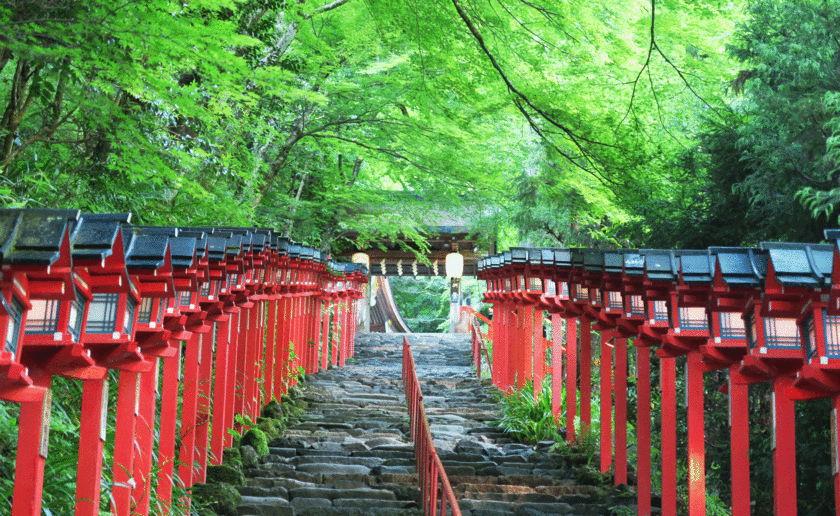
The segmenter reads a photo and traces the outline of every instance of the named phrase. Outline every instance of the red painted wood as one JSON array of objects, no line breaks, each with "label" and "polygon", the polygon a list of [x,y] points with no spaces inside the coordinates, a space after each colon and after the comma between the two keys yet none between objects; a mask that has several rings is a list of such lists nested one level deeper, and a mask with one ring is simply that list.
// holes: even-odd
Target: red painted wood
[{"label": "red painted wood", "polygon": [[322,342],[321,365],[322,369],[327,370],[329,367],[330,357],[329,338],[330,330],[330,310],[329,301],[325,299],[323,302],[321,313],[322,329]]},{"label": "red painted wood", "polygon": [[601,473],[608,473],[612,466],[613,453],[612,440],[612,426],[613,422],[612,405],[613,386],[612,377],[612,358],[614,333],[610,331],[600,331],[600,338],[600,462]]},{"label": "red painted wood", "polygon": [[278,320],[276,332],[275,353],[274,390],[275,399],[279,401],[285,392],[285,383],[288,367],[288,298],[283,297],[278,300],[278,310],[277,314]]},{"label": "red painted wood", "polygon": [[115,446],[113,460],[113,485],[111,493],[112,501],[112,511],[115,516],[129,516],[131,509],[131,487],[130,482],[134,466],[134,456],[135,448],[134,444],[138,397],[138,390],[139,374],[122,370],[119,374],[118,397],[115,428]]},{"label": "red painted wood", "polygon": [[337,366],[339,362],[339,348],[341,327],[340,326],[340,302],[335,302],[333,309],[332,343],[332,365]]},{"label": "red painted wood", "polygon": [[838,418],[840,415],[840,394],[833,396],[833,403],[831,419],[832,441],[831,445],[832,449],[831,457],[832,463],[832,470],[834,482],[835,500],[835,512],[836,516],[840,516],[840,449],[837,448],[840,443],[840,426]]},{"label": "red painted wood", "polygon": [[82,393],[80,427],[79,460],[77,468],[77,475],[75,516],[98,516],[101,488],[103,445],[101,427],[103,403],[107,402],[105,390],[105,379],[101,380],[83,380]]},{"label": "red painted wood", "polygon": [[774,482],[774,516],[793,516],[797,515],[795,431],[795,411],[794,402],[786,397],[785,390],[793,384],[793,379],[788,377],[778,377],[773,380],[773,398],[775,421],[775,429],[774,434],[775,448],[773,452]]},{"label": "red painted wood", "polygon": [[533,306],[522,306],[520,309],[522,323],[520,327],[520,339],[518,352],[517,377],[517,387],[521,388],[525,386],[525,382],[530,379],[533,383],[533,376],[532,365],[535,353],[536,344],[533,340],[534,328],[534,310]]},{"label": "red painted wood", "polygon": [[[41,516],[42,491],[44,476],[45,458],[40,455],[41,441],[44,430],[44,413],[49,414],[51,402],[51,395],[47,394],[42,400],[29,402],[22,402],[20,406],[19,429],[14,482],[12,516]],[[35,385],[49,389],[52,379],[48,376],[32,377]]]},{"label": "red painted wood", "polygon": [[276,339],[278,312],[277,313],[278,301],[273,299],[268,301],[267,306],[266,324],[265,347],[264,382],[264,390],[267,403],[276,397],[274,395],[275,390],[274,386],[275,368],[274,362],[276,351]]},{"label": "red painted wood", "polygon": [[197,420],[199,370],[200,342],[201,334],[193,333],[186,345],[183,375],[183,386],[180,433],[181,445],[178,457],[178,475],[184,487],[189,488],[195,483],[194,474],[194,462],[196,458],[196,436],[195,432]]},{"label": "red painted wood", "polygon": [[729,410],[731,445],[732,512],[732,516],[749,516],[751,511],[750,500],[751,495],[750,486],[749,437],[749,412],[748,385],[738,384],[731,380],[731,375],[737,372],[741,364],[736,364],[730,367],[729,396]]},{"label": "red painted wood", "polygon": [[562,408],[563,369],[562,328],[563,320],[559,314],[552,314],[551,320],[552,326],[551,360],[552,364],[552,368],[551,372],[552,378],[552,413],[557,423],[560,423],[559,419]]},{"label": "red painted wood", "polygon": [[615,484],[626,484],[628,467],[627,446],[627,394],[628,382],[627,375],[628,371],[627,338],[616,337],[614,340],[615,344],[615,468]]},{"label": "red painted wood", "polygon": [[566,441],[571,442],[576,440],[575,422],[577,411],[577,319],[569,318],[566,321],[566,353],[566,402],[567,406],[566,427]]},{"label": "red painted wood", "polygon": [[218,465],[222,463],[222,456],[225,445],[225,437],[227,430],[225,417],[228,400],[228,390],[227,386],[229,343],[230,319],[216,324],[216,349],[213,396],[213,412],[214,416],[212,422],[210,464]]},{"label": "red painted wood", "polygon": [[536,399],[542,391],[542,385],[545,375],[545,365],[546,359],[545,354],[546,350],[543,335],[543,311],[533,308],[532,338],[533,354],[533,379],[534,395]]},{"label": "red painted wood", "polygon": [[[237,350],[235,365],[236,372],[234,388],[235,392],[234,403],[234,414],[247,415],[246,408],[246,391],[247,377],[246,368],[248,352],[248,344],[250,317],[250,311],[253,309],[242,309],[239,314],[239,331],[236,336]],[[244,424],[235,424],[234,428],[238,431],[242,431],[246,429]]]},{"label": "red painted wood", "polygon": [[689,515],[694,516],[704,516],[706,512],[705,471],[704,399],[704,388],[702,362],[702,355],[697,351],[692,351],[687,355],[686,384],[687,393],[688,472]]},{"label": "red painted wood", "polygon": [[581,319],[580,369],[581,429],[582,433],[591,431],[591,364],[592,360],[591,345],[591,322]]},{"label": "red painted wood", "polygon": [[135,441],[137,449],[134,464],[134,477],[136,485],[132,490],[133,514],[144,516],[149,515],[152,478],[153,454],[154,442],[155,406],[159,365],[159,360],[154,358],[152,370],[140,374],[140,387],[139,412],[135,426]]},{"label": "red painted wood", "polygon": [[164,367],[161,397],[161,408],[158,451],[158,484],[156,492],[158,501],[164,508],[170,507],[172,503],[172,491],[174,483],[175,449],[176,426],[177,420],[179,380],[181,359],[181,345],[176,345],[176,355],[164,358]]},{"label": "red painted wood", "polygon": [[[231,313],[230,322],[230,329],[227,359],[226,397],[224,418],[226,429],[234,429],[235,425],[234,416],[235,412],[236,382],[236,371],[237,357],[239,350],[239,340],[238,336],[241,330],[240,326],[241,322],[240,312]],[[225,439],[225,447],[232,446],[233,435],[226,432]]]},{"label": "red painted wood", "polygon": [[201,335],[201,350],[199,370],[199,380],[197,406],[196,440],[195,444],[197,453],[194,480],[200,482],[206,482],[206,470],[208,462],[210,421],[211,415],[211,400],[213,376],[213,333],[206,333]]},{"label": "red painted wood", "polygon": [[660,359],[661,418],[662,437],[661,442],[662,464],[662,514],[677,514],[676,503],[676,375],[675,358],[666,357]]},{"label": "red painted wood", "polygon": [[256,303],[254,307],[249,310],[248,327],[246,331],[246,354],[243,366],[244,374],[244,412],[252,421],[256,421],[256,419],[259,414],[259,404],[256,381],[258,376],[259,345],[262,340],[260,337],[260,323],[261,307],[262,303]]},{"label": "red painted wood", "polygon": [[637,485],[637,503],[639,516],[649,516],[651,511],[651,415],[650,400],[651,396],[650,375],[650,347],[636,347],[637,357]]},{"label": "red painted wood", "polygon": [[492,364],[493,384],[502,391],[505,387],[507,366],[506,362],[507,344],[507,330],[508,320],[507,305],[502,303],[497,303],[494,307],[494,334]]}]

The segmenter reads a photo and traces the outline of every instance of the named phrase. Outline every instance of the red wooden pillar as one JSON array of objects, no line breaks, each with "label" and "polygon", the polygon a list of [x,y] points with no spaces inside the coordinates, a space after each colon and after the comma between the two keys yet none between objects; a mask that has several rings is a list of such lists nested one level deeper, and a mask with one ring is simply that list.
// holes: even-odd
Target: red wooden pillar
[{"label": "red wooden pillar", "polygon": [[139,394],[139,373],[124,371],[120,371],[115,429],[115,447],[113,461],[112,513],[116,516],[128,516],[131,512],[131,476],[134,470],[135,434],[136,417],[138,412]]},{"label": "red wooden pillar", "polygon": [[518,306],[510,305],[510,323],[507,328],[508,332],[507,341],[507,355],[506,359],[507,365],[507,369],[505,391],[514,386],[518,380],[516,373],[520,350],[520,328],[522,320],[521,314]]},{"label": "red wooden pillar", "polygon": [[[551,355],[552,361],[552,411],[555,421],[559,423],[559,419],[562,406],[561,406],[563,374],[562,362],[563,358],[562,339],[562,328],[563,320],[559,314],[552,314],[552,351]],[[570,429],[567,428],[567,437]]]},{"label": "red wooden pillar", "polygon": [[639,516],[649,516],[651,511],[651,413],[650,402],[651,398],[650,377],[650,349],[646,347],[636,347],[637,355],[637,381],[636,385],[637,393],[637,504]]},{"label": "red wooden pillar", "polygon": [[545,354],[546,350],[545,341],[543,335],[543,311],[532,307],[533,315],[532,333],[533,359],[533,383],[535,400],[542,391],[542,385],[545,375],[545,365],[546,359]]},{"label": "red wooden pillar", "polygon": [[[236,343],[235,377],[234,390],[235,394],[234,401],[234,414],[245,415],[245,391],[246,377],[245,370],[247,361],[248,349],[248,341],[250,316],[249,309],[242,309],[239,314],[239,330],[235,339]],[[233,427],[241,431],[244,426],[240,424],[237,424]]]},{"label": "red wooden pillar", "polygon": [[345,299],[343,314],[342,335],[343,339],[343,357],[345,357],[342,361],[341,365],[344,366],[347,358],[349,358],[350,347],[352,336],[351,323],[350,319],[351,315],[350,305],[351,301],[350,299]]},{"label": "red wooden pillar", "polygon": [[662,514],[677,514],[676,503],[676,389],[676,368],[675,359],[670,357],[660,358],[661,402],[661,420],[662,435],[661,439],[662,467]]},{"label": "red wooden pillar", "polygon": [[152,482],[151,475],[153,463],[154,433],[156,406],[155,407],[159,366],[159,362],[156,357],[152,357],[153,364],[151,370],[140,374],[140,388],[139,411],[135,426],[135,440],[137,452],[134,462],[134,470],[133,477],[136,484],[132,491],[132,503],[134,507],[132,514],[149,515],[150,506],[151,486]]},{"label": "red wooden pillar", "polygon": [[[240,312],[231,313],[230,322],[230,328],[227,361],[227,377],[226,381],[225,424],[225,429],[232,429],[236,428],[234,415],[236,408],[236,398],[237,394],[236,381],[236,367],[238,362],[239,346],[239,335],[241,332],[241,321]],[[226,432],[225,439],[225,447],[231,447],[233,436]]]},{"label": "red wooden pillar", "polygon": [[267,304],[265,347],[264,378],[264,390],[267,403],[275,398],[274,391],[275,362],[276,344],[277,320],[278,316],[277,307],[277,300],[271,299]]},{"label": "red wooden pillar", "polygon": [[494,316],[492,370],[492,380],[494,385],[501,390],[505,390],[507,365],[506,361],[507,351],[507,327],[509,323],[508,305],[503,303],[499,303],[495,305]]},{"label": "red wooden pillar", "polygon": [[566,321],[566,378],[566,399],[567,407],[566,438],[567,442],[572,442],[576,440],[575,423],[577,407],[577,319],[569,318]]},{"label": "red wooden pillar", "polygon": [[211,444],[211,464],[218,465],[222,463],[223,453],[227,433],[226,420],[226,408],[229,398],[227,379],[229,363],[228,359],[230,330],[230,319],[216,323],[216,346],[215,371],[213,394],[213,412],[215,416],[212,421]]},{"label": "red wooden pillar", "polygon": [[687,399],[688,469],[689,515],[694,516],[704,516],[706,511],[705,488],[705,447],[704,424],[704,388],[702,362],[702,357],[699,351],[691,351],[687,357],[686,379]]},{"label": "red wooden pillar", "polygon": [[277,341],[275,347],[275,398],[279,401],[286,392],[290,365],[289,362],[289,341],[290,319],[290,302],[288,297],[283,297],[279,300],[278,315],[279,325],[277,331]]},{"label": "red wooden pillar", "polygon": [[183,387],[180,434],[181,438],[181,445],[179,455],[178,475],[185,488],[191,488],[194,482],[194,462],[196,458],[195,450],[196,436],[198,385],[199,377],[199,361],[201,342],[201,334],[193,333],[186,345],[186,350],[183,375]]},{"label": "red wooden pillar", "polygon": [[330,330],[329,332],[330,324],[330,308],[328,299],[324,299],[322,303],[321,317],[322,329],[322,341],[321,364],[321,368],[325,370],[329,369],[330,357],[329,338]]},{"label": "red wooden pillar", "polygon": [[259,397],[257,392],[258,364],[258,358],[260,354],[259,347],[262,340],[260,333],[261,326],[260,319],[262,303],[258,302],[249,311],[248,328],[246,338],[246,342],[247,352],[244,365],[245,377],[245,392],[244,413],[254,422],[259,414]]},{"label": "red wooden pillar", "polygon": [[788,377],[778,377],[773,380],[773,398],[774,416],[773,427],[774,499],[774,516],[793,516],[797,514],[795,434],[795,409],[794,402],[785,395],[785,390],[793,384],[793,379]]},{"label": "red wooden pillar", "polygon": [[612,425],[613,421],[612,412],[612,393],[613,389],[612,380],[612,357],[614,332],[605,330],[600,332],[600,448],[600,467],[601,473],[608,473],[612,465]]},{"label": "red wooden pillar", "polygon": [[254,338],[254,354],[251,366],[252,376],[253,407],[254,421],[259,416],[263,403],[262,388],[265,384],[265,375],[263,369],[265,363],[264,359],[265,347],[265,319],[266,305],[264,301],[260,301],[256,303],[256,326],[252,329],[255,333]]},{"label": "red wooden pillar", "polygon": [[522,323],[520,327],[520,340],[518,352],[517,384],[518,389],[524,387],[526,381],[530,379],[534,381],[532,370],[532,364],[534,357],[537,343],[533,342],[534,326],[534,310],[533,306],[522,306],[520,309]]},{"label": "red wooden pillar", "polygon": [[211,389],[213,378],[213,333],[201,334],[201,351],[200,355],[196,429],[196,464],[194,476],[196,482],[206,482],[206,470],[208,461],[210,420],[212,411],[210,405]]},{"label": "red wooden pillar", "polygon": [[[45,461],[47,454],[49,416],[51,409],[52,397],[49,389],[45,396],[39,401],[24,402],[20,403],[19,431],[18,443],[16,456],[15,479],[13,491],[13,501],[12,516],[41,516],[41,508]],[[51,377],[47,376],[32,377],[37,386],[50,389]]]},{"label": "red wooden pillar", "polygon": [[177,420],[179,380],[181,365],[181,348],[180,343],[175,347],[176,351],[173,356],[164,358],[164,370],[161,397],[162,402],[161,407],[158,452],[158,484],[156,492],[159,503],[166,509],[171,508],[174,479],[176,426]]},{"label": "red wooden pillar", "polygon": [[737,373],[740,363],[730,367],[729,390],[729,418],[731,442],[732,516],[749,516],[751,510],[750,499],[751,495],[750,482],[749,437],[749,412],[748,385],[732,382],[732,375]]},{"label": "red wooden pillar", "polygon": [[103,417],[107,410],[107,380],[103,379],[83,380],[82,401],[80,423],[79,457],[85,457],[89,460],[79,460],[77,470],[76,501],[74,516],[98,516],[101,490],[102,461],[105,432]]},{"label": "red wooden pillar", "polygon": [[341,328],[340,327],[340,301],[335,303],[333,310],[332,341],[333,346],[332,349],[332,364],[337,367],[339,363],[339,348]]},{"label": "red wooden pillar", "polygon": [[627,338],[614,338],[615,346],[615,484],[627,484],[627,413],[628,361]]},{"label": "red wooden pillar", "polygon": [[591,323],[581,318],[580,373],[581,424],[582,432],[589,432],[591,425]]},{"label": "red wooden pillar", "polygon": [[840,432],[840,425],[838,425],[838,414],[840,411],[840,394],[833,396],[833,404],[831,416],[832,450],[831,456],[832,464],[832,472],[834,480],[835,494],[835,515],[840,516],[840,455],[838,447],[840,443],[838,432]]}]

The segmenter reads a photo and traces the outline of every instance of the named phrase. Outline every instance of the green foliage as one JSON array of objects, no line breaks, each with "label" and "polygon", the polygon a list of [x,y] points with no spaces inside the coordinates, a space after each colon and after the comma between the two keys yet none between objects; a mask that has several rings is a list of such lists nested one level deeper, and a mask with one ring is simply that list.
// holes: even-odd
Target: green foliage
[{"label": "green foliage", "polygon": [[264,456],[269,453],[268,444],[268,439],[264,431],[256,427],[246,430],[243,434],[240,442],[240,446],[250,446],[254,448],[259,456]]},{"label": "green foliage", "polygon": [[502,417],[493,423],[500,427],[513,438],[520,442],[533,444],[540,441],[549,440],[561,441],[561,437],[552,410],[551,386],[550,382],[544,382],[542,391],[535,397],[533,383],[529,378],[521,388],[513,388],[500,399],[502,406]]}]

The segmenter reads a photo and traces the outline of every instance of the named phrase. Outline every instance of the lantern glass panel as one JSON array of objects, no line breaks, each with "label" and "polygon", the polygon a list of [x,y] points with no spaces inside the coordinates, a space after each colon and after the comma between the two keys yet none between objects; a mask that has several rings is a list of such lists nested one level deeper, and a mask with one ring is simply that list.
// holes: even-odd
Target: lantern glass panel
[{"label": "lantern glass panel", "polygon": [[200,297],[206,298],[210,296],[210,282],[209,280],[201,284],[200,291]]},{"label": "lantern glass panel", "polygon": [[78,339],[81,333],[82,321],[85,304],[85,299],[79,291],[75,289],[75,298],[71,303],[69,314],[68,328],[68,332],[74,337],[74,341],[78,342]]},{"label": "lantern glass panel", "polygon": [[46,300],[36,299],[31,301],[32,307],[29,311],[26,323],[25,333],[30,334],[50,334],[57,331],[60,301],[54,299]]},{"label": "lantern glass panel", "polygon": [[645,316],[645,304],[643,299],[641,295],[636,294],[628,296],[627,305],[627,312],[633,315],[638,315]]},{"label": "lantern glass panel", "polygon": [[[669,316],[667,306],[667,302],[663,300],[657,300],[649,302],[648,307],[648,319],[651,319],[656,322],[665,322],[669,321]],[[652,314],[650,313],[652,310]]]},{"label": "lantern glass panel", "polygon": [[561,291],[560,298],[564,300],[568,300],[569,298],[569,287],[567,282],[562,282],[561,287]]},{"label": "lantern glass panel", "polygon": [[599,288],[591,288],[593,289],[589,289],[590,297],[590,302],[594,304],[595,303],[602,303],[602,297],[601,292]]},{"label": "lantern glass panel", "polygon": [[[22,305],[13,295],[11,305],[7,307],[9,314],[9,319],[5,343],[5,350],[11,352],[15,357],[19,340],[23,310]],[[3,300],[3,304],[5,305],[5,300]]]},{"label": "lantern glass panel", "polygon": [[109,293],[107,294],[99,293],[94,294],[88,310],[86,332],[92,334],[101,334],[112,333],[116,330],[117,311],[119,295],[115,293]]},{"label": "lantern glass panel", "polygon": [[493,289],[493,284],[492,280],[486,280],[486,290],[488,291],[492,291]]},{"label": "lantern glass panel", "polygon": [[151,321],[153,310],[154,302],[154,298],[142,298],[140,309],[138,315],[138,323],[143,324],[149,324]]},{"label": "lantern glass panel", "polygon": [[766,347],[774,349],[797,349],[800,345],[800,339],[799,330],[795,319],[789,318],[768,317],[764,319],[765,341]]},{"label": "lantern glass panel", "polygon": [[555,296],[557,292],[556,284],[554,280],[549,279],[545,279],[545,293],[546,295]]},{"label": "lantern glass panel", "polygon": [[529,286],[528,290],[533,291],[541,291],[543,290],[542,283],[542,278],[536,277],[530,277],[529,280]]},{"label": "lantern glass panel", "polygon": [[742,339],[746,338],[746,329],[744,325],[744,322],[740,314],[731,312],[719,312],[718,314],[720,326],[721,339]]},{"label": "lantern glass panel", "polygon": [[189,306],[192,301],[192,297],[193,293],[184,291],[178,293],[179,305],[184,306]]},{"label": "lantern glass panel", "polygon": [[259,282],[261,283],[265,283],[266,273],[266,268],[262,268],[258,271],[259,277]]},{"label": "lantern glass panel", "polygon": [[524,275],[520,275],[518,278],[518,284],[517,282],[518,290],[525,290],[526,288],[526,280]]},{"label": "lantern glass panel", "polygon": [[807,340],[806,342],[807,346],[806,353],[808,358],[814,358],[818,356],[818,351],[816,337],[816,329],[813,314],[809,315],[804,324]]},{"label": "lantern glass panel", "polygon": [[137,303],[130,296],[127,300],[123,323],[123,333],[126,335],[131,335],[133,327],[134,316],[136,308]]},{"label": "lantern glass panel", "polygon": [[575,300],[583,301],[589,299],[589,289],[579,284],[574,285],[575,296]]},{"label": "lantern glass panel", "polygon": [[681,329],[692,330],[703,330],[708,331],[708,320],[706,315],[706,311],[704,307],[697,307],[692,306],[688,307],[679,307],[679,326]]},{"label": "lantern glass panel", "polygon": [[753,310],[751,309],[746,316],[746,326],[748,341],[751,348],[755,348],[757,341],[757,327],[756,318]]},{"label": "lantern glass panel", "polygon": [[622,297],[621,292],[611,291],[607,291],[606,299],[607,303],[607,310],[621,310],[623,306]]},{"label": "lantern glass panel", "polygon": [[231,288],[239,284],[239,274],[233,273],[234,274],[229,274],[227,278],[227,288]]},{"label": "lantern glass panel", "polygon": [[840,358],[840,316],[829,316],[825,314],[825,309],[823,309],[824,330],[826,354],[829,358]]},{"label": "lantern glass panel", "polygon": [[511,285],[511,277],[510,279],[509,277],[504,279],[505,289],[506,291],[510,291],[512,290]]}]

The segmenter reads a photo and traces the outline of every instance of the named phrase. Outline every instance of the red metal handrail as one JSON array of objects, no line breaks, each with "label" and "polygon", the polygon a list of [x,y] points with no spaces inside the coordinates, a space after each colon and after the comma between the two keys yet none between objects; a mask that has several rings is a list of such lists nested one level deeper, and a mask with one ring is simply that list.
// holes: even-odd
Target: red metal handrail
[{"label": "red metal handrail", "polygon": [[[492,321],[476,311],[471,306],[462,306],[461,309],[462,314],[466,314],[470,319],[470,323],[472,347],[472,353],[477,375],[480,379],[482,375],[481,357],[484,356],[486,360],[488,369],[492,378],[492,360],[486,345],[486,341],[493,341],[490,337],[492,334],[493,326]],[[479,319],[488,325],[488,333],[482,333],[479,324]]]},{"label": "red metal handrail", "polygon": [[415,454],[420,487],[422,495],[422,504],[425,516],[437,516],[438,486],[439,481],[441,494],[440,501],[441,516],[446,516],[449,507],[453,516],[461,516],[461,512],[446,473],[434,446],[425,410],[422,401],[422,394],[416,372],[415,364],[408,340],[404,337],[403,350],[403,363],[402,376],[410,418],[410,436],[415,445]]}]

